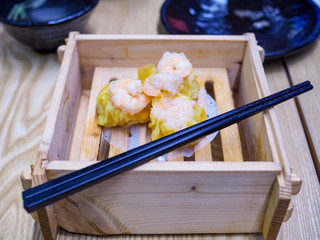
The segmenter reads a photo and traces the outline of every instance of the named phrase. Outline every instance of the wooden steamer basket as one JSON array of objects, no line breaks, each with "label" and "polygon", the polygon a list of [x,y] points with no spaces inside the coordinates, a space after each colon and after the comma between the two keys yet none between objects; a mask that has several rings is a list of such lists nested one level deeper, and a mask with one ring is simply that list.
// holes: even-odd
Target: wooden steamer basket
[{"label": "wooden steamer basket", "polygon": [[[300,179],[290,171],[274,109],[271,109],[222,130],[211,144],[195,152],[194,156],[191,160],[180,157],[168,162],[151,162],[92,187],[38,211],[34,215],[39,221],[44,239],[55,239],[58,225],[71,232],[100,235],[117,234],[239,233],[251,233],[262,232],[265,239],[276,239],[282,222],[290,217],[293,207],[290,203],[291,196],[299,191],[301,183]],[[110,80],[126,74],[135,75],[137,68],[149,63],[156,64],[165,51],[184,52],[198,73],[200,84],[208,89],[214,95],[220,114],[270,94],[262,64],[261,54],[253,34],[246,34],[242,36],[190,36],[156,35],[85,35],[72,32],[69,36],[67,45],[60,48],[59,54],[63,59],[52,101],[44,134],[40,144],[36,160],[31,173],[26,172],[22,177],[24,188],[38,185],[72,171],[77,170],[94,163],[98,160],[118,154],[128,148],[129,129],[115,128],[111,130],[111,140],[122,144],[120,149],[113,145],[108,146],[101,133],[101,129],[96,123],[95,107],[97,94]],[[149,132],[145,126],[139,126],[139,141],[141,145],[149,140]]]}]

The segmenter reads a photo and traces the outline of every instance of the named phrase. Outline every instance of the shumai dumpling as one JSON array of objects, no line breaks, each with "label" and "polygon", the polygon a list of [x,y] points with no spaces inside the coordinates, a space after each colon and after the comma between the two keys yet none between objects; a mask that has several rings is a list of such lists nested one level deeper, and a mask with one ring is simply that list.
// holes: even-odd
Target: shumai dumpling
[{"label": "shumai dumpling", "polygon": [[159,73],[168,74],[175,74],[179,76],[183,79],[183,82],[179,85],[178,92],[179,95],[184,95],[192,99],[197,99],[199,94],[200,86],[197,80],[199,75],[195,72],[191,63],[186,56],[182,53],[169,52],[165,52],[162,57],[158,62],[157,69]]},{"label": "shumai dumpling", "polygon": [[127,77],[109,83],[106,87],[101,90],[97,98],[97,104],[98,124],[102,126],[109,127],[119,126],[128,127],[134,124],[139,123],[145,123],[149,121],[150,107],[151,98],[142,92],[142,82],[138,79]]},{"label": "shumai dumpling", "polygon": [[171,96],[167,94],[163,94],[162,96],[156,97],[152,100],[152,108],[150,114],[150,120],[149,127],[152,130],[151,137],[152,140],[156,140],[160,138],[168,135],[203,121],[207,120],[207,115],[205,109],[198,104],[193,100],[186,96]]}]

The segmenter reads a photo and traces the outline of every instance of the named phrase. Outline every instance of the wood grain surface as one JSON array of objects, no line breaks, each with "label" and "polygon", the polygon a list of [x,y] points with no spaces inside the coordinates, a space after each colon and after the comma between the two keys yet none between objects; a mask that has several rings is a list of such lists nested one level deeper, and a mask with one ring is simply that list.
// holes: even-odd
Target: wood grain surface
[{"label": "wood grain surface", "polygon": [[0,177],[1,181],[0,194],[0,239],[39,239],[39,225],[23,210],[21,194],[22,188],[19,179],[19,175],[25,170],[30,169],[30,164],[34,162],[35,156],[44,127],[55,83],[59,69],[59,65],[55,54],[47,55],[38,54],[17,42],[6,33],[0,24],[0,137]]},{"label": "wood grain surface", "polygon": [[289,77],[292,84],[297,84],[306,80],[309,80],[314,86],[314,90],[309,94],[303,95],[296,99],[297,105],[302,117],[301,119],[305,130],[306,131],[308,143],[311,151],[318,176],[319,179],[320,175],[320,136],[319,132],[320,122],[319,114],[314,113],[319,113],[320,109],[320,81],[319,77],[320,73],[319,63],[320,57],[320,44],[319,39],[313,44],[313,46],[303,53],[299,54],[299,56],[294,56],[286,58],[286,65],[288,69]]},{"label": "wood grain surface", "polygon": [[[293,213],[289,221],[283,225],[281,237],[280,239],[320,239],[320,234],[319,230],[320,224],[320,191],[319,184],[314,165],[312,161],[311,155],[308,149],[308,145],[306,137],[303,130],[302,122],[299,116],[298,110],[294,100],[290,100],[275,107],[279,123],[281,127],[281,132],[283,136],[286,150],[292,171],[298,175],[303,181],[301,190],[298,195],[294,196],[292,200],[294,207]],[[267,75],[271,92],[275,92],[290,86],[286,72],[282,71],[283,67],[283,61],[277,59],[277,61],[266,63],[264,67],[268,70]],[[306,94],[306,98],[313,95],[311,92]],[[313,134],[318,134],[315,130]]]},{"label": "wood grain surface", "polygon": [[[20,176],[22,172],[29,169],[35,158],[39,142],[44,130],[46,118],[59,70],[57,54],[39,54],[19,43],[6,33],[0,23],[0,173],[1,186],[0,197],[0,239],[42,239],[39,224],[24,210],[22,205]],[[320,43],[318,41],[311,49],[288,58],[267,63],[264,65],[271,92],[275,92],[288,86],[307,79],[311,80],[315,86],[313,93],[309,93],[298,100],[298,104],[293,100],[276,107],[276,111],[284,141],[285,146],[292,169],[303,181],[300,193],[293,197],[294,210],[288,222],[283,224],[278,239],[289,240],[320,239],[320,199],[320,188],[313,160],[318,164],[320,147],[319,118],[320,111],[319,98],[319,83],[320,79],[319,62]],[[159,0],[101,0],[95,10],[85,30],[86,33],[121,34],[158,34],[159,10],[163,1]],[[129,235],[101,237],[71,234],[59,227],[57,239],[63,240],[80,239],[132,239],[136,240],[155,239],[164,240],[171,239],[184,240],[191,239],[208,240],[253,240],[262,239],[261,234],[203,235],[149,235],[137,236]]]}]

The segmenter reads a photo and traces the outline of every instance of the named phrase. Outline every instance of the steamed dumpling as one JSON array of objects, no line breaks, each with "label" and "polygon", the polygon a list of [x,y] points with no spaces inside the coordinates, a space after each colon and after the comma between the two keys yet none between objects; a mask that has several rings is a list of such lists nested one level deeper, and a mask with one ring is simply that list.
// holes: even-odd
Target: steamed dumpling
[{"label": "steamed dumpling", "polygon": [[137,123],[145,123],[149,121],[150,106],[151,98],[142,92],[142,84],[140,80],[132,78],[123,78],[110,83],[104,88],[100,92],[97,98],[97,104],[98,124],[102,126],[108,127],[121,126],[127,127]]},{"label": "steamed dumpling", "polygon": [[207,119],[206,110],[198,104],[193,100],[188,97],[184,96],[177,96],[173,97],[165,94],[163,96],[157,97],[152,100],[152,108],[150,114],[150,121],[149,126],[152,130],[151,137],[152,140],[155,140],[191,126],[195,124],[203,121]]},{"label": "steamed dumpling", "polygon": [[157,67],[159,73],[175,74],[183,78],[183,82],[179,85],[178,94],[180,95],[184,95],[193,99],[197,99],[200,90],[200,86],[197,80],[198,76],[194,70],[192,65],[188,58],[182,53],[169,52],[165,52],[162,57],[159,61]]}]

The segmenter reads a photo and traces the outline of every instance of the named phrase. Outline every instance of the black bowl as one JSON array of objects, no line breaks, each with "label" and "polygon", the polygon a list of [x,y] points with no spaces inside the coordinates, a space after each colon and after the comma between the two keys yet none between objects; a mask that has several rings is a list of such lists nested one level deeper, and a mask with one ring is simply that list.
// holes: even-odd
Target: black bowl
[{"label": "black bowl", "polygon": [[97,4],[99,0],[70,0],[66,1],[62,0],[34,0],[22,1],[16,0],[12,1],[4,0],[0,0],[0,20],[2,23],[5,30],[11,35],[19,41],[31,47],[39,52],[54,52],[58,46],[64,43],[64,41],[70,31],[77,31],[81,32],[85,26],[91,14],[93,9]]},{"label": "black bowl", "polygon": [[167,0],[163,5],[161,11],[161,22],[165,30],[172,34],[202,34],[225,35],[239,35],[248,32],[254,32],[260,45],[265,49],[266,59],[272,59],[292,54],[300,51],[304,49],[317,39],[320,33],[320,8],[311,0],[226,0],[222,1],[218,0],[194,0],[190,1],[178,0]]}]

